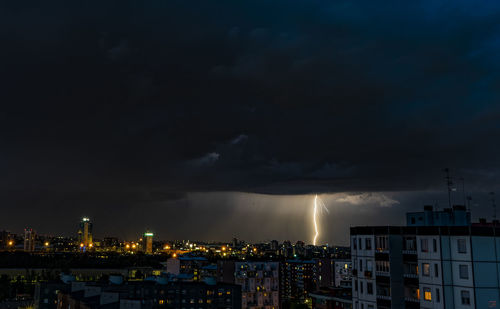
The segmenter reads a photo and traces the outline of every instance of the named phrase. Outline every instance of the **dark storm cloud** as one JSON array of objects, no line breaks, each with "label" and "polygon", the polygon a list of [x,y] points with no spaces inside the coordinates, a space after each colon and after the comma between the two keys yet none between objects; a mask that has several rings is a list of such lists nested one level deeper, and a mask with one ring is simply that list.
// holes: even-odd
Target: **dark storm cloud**
[{"label": "dark storm cloud", "polygon": [[17,202],[17,191],[52,196],[72,196],[71,200],[103,200],[102,194],[124,205],[166,200],[194,191],[239,191],[286,194],[351,191],[416,190],[441,186],[441,168],[451,166],[477,190],[498,185],[500,116],[499,100],[500,4],[496,1],[416,1],[412,2],[392,1],[169,1],[132,2],[128,1],[39,3],[13,1],[1,4],[0,16],[1,62],[0,165],[6,205]]}]

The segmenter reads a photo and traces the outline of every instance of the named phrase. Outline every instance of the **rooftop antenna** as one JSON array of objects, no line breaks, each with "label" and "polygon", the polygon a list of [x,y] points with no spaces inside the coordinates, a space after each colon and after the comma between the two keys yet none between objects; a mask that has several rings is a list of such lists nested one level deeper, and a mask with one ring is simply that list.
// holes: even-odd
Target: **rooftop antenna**
[{"label": "rooftop antenna", "polygon": [[466,198],[467,202],[466,208],[467,206],[467,211],[471,212],[469,211],[471,211],[470,205],[471,206],[472,197],[471,196],[467,196]]},{"label": "rooftop antenna", "polygon": [[464,177],[460,177],[460,181],[462,182],[462,186],[463,200],[464,206],[466,206],[466,196],[465,185],[465,181]]},{"label": "rooftop antenna", "polygon": [[447,184],[448,196],[448,200],[449,208],[451,208],[451,196],[452,186],[453,184],[452,179],[450,175],[450,171],[449,168],[445,168],[444,171],[446,175],[445,180],[446,178]]},{"label": "rooftop antenna", "polygon": [[494,192],[490,192],[491,199],[493,210],[493,219],[496,220],[496,207],[495,198],[495,194]]}]

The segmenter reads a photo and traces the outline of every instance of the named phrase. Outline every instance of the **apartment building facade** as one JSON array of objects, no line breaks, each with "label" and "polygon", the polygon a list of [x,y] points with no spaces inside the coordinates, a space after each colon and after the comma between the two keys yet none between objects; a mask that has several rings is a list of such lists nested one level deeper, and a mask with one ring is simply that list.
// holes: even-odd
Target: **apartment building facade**
[{"label": "apartment building facade", "polygon": [[241,286],[241,305],[243,309],[276,309],[280,308],[280,263],[271,261],[242,261],[220,260],[217,264],[217,280],[220,282],[233,283]]},{"label": "apartment building facade", "polygon": [[[351,241],[353,273],[353,307],[361,309],[384,308],[495,308],[499,305],[500,287],[500,225],[471,224],[469,215],[461,206],[456,209],[448,210],[437,213],[427,207],[425,216],[436,218],[439,225],[419,224],[418,213],[408,216],[408,226],[364,227],[351,227]],[[447,212],[451,218],[443,218],[443,212]],[[446,221],[449,226],[439,226]]]}]

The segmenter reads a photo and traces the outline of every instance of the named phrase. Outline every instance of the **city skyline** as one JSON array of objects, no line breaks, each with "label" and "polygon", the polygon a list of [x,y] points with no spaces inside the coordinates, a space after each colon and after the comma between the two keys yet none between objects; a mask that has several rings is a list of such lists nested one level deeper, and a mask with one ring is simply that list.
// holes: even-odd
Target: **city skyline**
[{"label": "city skyline", "polygon": [[[248,197],[239,197],[243,202],[238,200],[239,193],[230,201],[225,200],[227,193],[214,194],[208,204],[213,202],[219,204],[225,203],[225,209],[210,220],[206,220],[212,212],[209,206],[190,205],[191,210],[184,219],[180,217],[166,219],[154,213],[154,210],[134,214],[134,222],[130,222],[116,214],[106,215],[95,212],[97,216],[87,216],[73,217],[57,226],[49,225],[40,225],[40,221],[33,219],[31,224],[22,225],[23,230],[27,225],[39,233],[48,235],[77,236],[76,221],[90,217],[92,223],[97,222],[97,237],[113,236],[122,239],[136,239],[148,229],[163,240],[230,241],[233,237],[252,242],[268,242],[275,239],[281,241],[302,241],[312,244],[315,233],[313,222],[314,195],[292,196],[278,196],[254,195],[253,209],[248,209],[247,205]],[[369,217],[373,225],[387,225],[402,224],[403,214],[428,205],[443,209],[448,207],[447,191],[416,193],[407,197],[397,192],[319,195],[330,211],[317,216],[320,233],[317,244],[348,245],[348,234],[350,226],[363,225]],[[490,192],[480,192],[468,205],[472,211],[472,219],[476,222],[481,218],[492,219],[493,210]],[[463,194],[459,190],[451,194],[453,205],[463,205]],[[378,213],[395,207],[399,208],[394,216],[374,217]],[[191,224],[202,225],[206,230],[206,234],[191,230]],[[347,209],[357,212],[357,217],[345,221]],[[290,227],[286,229],[273,221],[280,219],[286,221]],[[244,224],[251,225],[259,221],[259,230],[253,231]],[[415,206],[406,202],[420,198],[421,204]],[[18,228],[7,227],[2,228],[18,232]],[[241,214],[238,218],[234,213],[226,214],[232,210]],[[201,194],[199,198],[206,199],[206,194]],[[176,229],[171,226],[171,222],[176,222]],[[483,208],[478,207],[479,202],[483,203]],[[244,231],[251,230],[250,234]]]}]

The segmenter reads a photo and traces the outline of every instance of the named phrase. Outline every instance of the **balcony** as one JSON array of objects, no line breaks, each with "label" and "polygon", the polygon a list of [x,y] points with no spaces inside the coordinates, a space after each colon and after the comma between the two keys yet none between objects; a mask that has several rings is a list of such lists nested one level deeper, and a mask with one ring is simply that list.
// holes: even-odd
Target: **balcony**
[{"label": "balcony", "polygon": [[406,273],[402,275],[406,278],[418,278],[418,274],[412,273]]},{"label": "balcony", "polygon": [[388,253],[380,252],[376,252],[375,255],[375,260],[380,261],[389,261],[389,255]]},{"label": "balcony", "polygon": [[404,284],[407,286],[414,286],[418,287],[419,285],[419,281],[418,277],[412,278],[414,277],[406,277],[405,275],[404,280]]},{"label": "balcony", "polygon": [[405,308],[408,309],[420,309],[420,303],[418,302],[411,301],[407,301],[405,304]]},{"label": "balcony", "polygon": [[390,276],[390,273],[388,272],[380,271],[376,271],[376,276]]},{"label": "balcony", "polygon": [[385,299],[377,298],[377,307],[380,308],[391,308],[391,300],[389,299]]},{"label": "balcony", "polygon": [[405,254],[413,254],[411,255],[415,254],[416,256],[417,252],[417,251],[413,249],[408,249],[410,250],[402,250],[402,253]]},{"label": "balcony", "polygon": [[383,295],[377,295],[376,298],[379,299],[387,300],[391,300],[391,296]]}]

